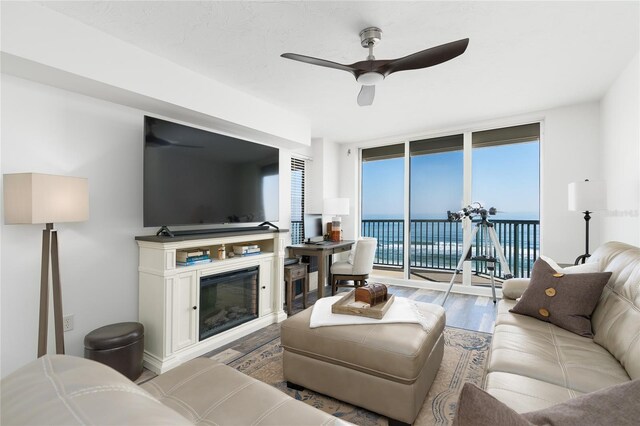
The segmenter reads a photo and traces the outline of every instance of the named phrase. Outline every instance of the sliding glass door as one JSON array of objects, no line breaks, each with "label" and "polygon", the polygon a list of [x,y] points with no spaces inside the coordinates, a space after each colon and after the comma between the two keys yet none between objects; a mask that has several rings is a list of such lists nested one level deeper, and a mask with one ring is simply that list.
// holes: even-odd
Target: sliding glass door
[{"label": "sliding glass door", "polygon": [[409,142],[410,156],[410,205],[409,209],[410,237],[409,255],[410,269],[410,277],[439,281],[456,267],[463,241],[462,227],[460,222],[448,222],[447,211],[458,211],[463,201],[463,135],[456,135]]},{"label": "sliding glass door", "polygon": [[[539,153],[540,123],[531,124],[476,132],[472,136],[472,200],[481,202],[486,208],[495,207],[498,213],[491,218],[511,272],[515,277],[529,277],[533,264],[539,253],[539,184],[540,180]],[[479,263],[472,268],[476,277],[487,277],[486,265]],[[496,266],[496,275],[501,278],[506,274],[499,262]],[[473,279],[473,283],[482,282],[482,279]],[[481,244],[479,239],[473,243]]]},{"label": "sliding glass door", "polygon": [[[447,219],[447,211],[458,211],[473,202],[480,202],[484,208],[496,207],[499,213],[488,217],[494,224],[502,250],[507,260],[510,271],[515,277],[528,277],[533,263],[539,254],[539,157],[540,123],[443,136],[362,150],[361,191],[361,235],[376,237],[379,241],[375,262],[376,269],[395,270],[398,277],[448,282],[462,255],[464,244],[474,225]],[[486,264],[474,261],[464,274],[466,284],[488,284]],[[473,253],[482,243],[479,232],[475,241],[471,241]],[[497,265],[497,277],[505,276],[502,265]],[[473,214],[472,220],[477,223],[481,218]]]},{"label": "sliding glass door", "polygon": [[389,275],[402,279],[404,268],[404,208],[405,202],[404,181],[405,177],[404,144],[397,144],[383,147],[362,150],[361,189],[361,235],[378,238],[378,245],[374,262],[378,269],[385,269]]}]

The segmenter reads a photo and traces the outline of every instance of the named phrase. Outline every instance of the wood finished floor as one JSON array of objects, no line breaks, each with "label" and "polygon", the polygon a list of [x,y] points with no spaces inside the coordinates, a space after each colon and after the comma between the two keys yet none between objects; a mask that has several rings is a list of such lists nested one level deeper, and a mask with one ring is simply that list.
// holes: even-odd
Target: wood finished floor
[{"label": "wood finished floor", "polygon": [[[446,325],[448,326],[489,333],[493,332],[497,309],[491,298],[487,297],[451,293],[445,305],[446,313]],[[280,324],[273,324],[243,338],[215,350],[205,355],[221,362],[229,362],[250,352],[256,348],[272,340],[280,335]],[[422,302],[440,304],[444,296],[444,292],[439,291],[396,286],[388,286],[390,293]],[[298,297],[293,304],[293,314],[303,310],[302,298]],[[311,305],[317,299],[317,295],[314,291],[309,294],[308,301]],[[330,287],[325,287],[325,294],[330,294]],[[350,291],[347,287],[340,291]]]},{"label": "wood finished floor", "polygon": [[[489,333],[493,333],[493,329],[497,310],[496,306],[489,297],[451,293],[445,305],[446,313],[446,325],[448,326]],[[228,363],[248,353],[280,336],[280,324],[273,324],[208,353],[204,355],[223,363]],[[399,297],[403,297],[422,302],[440,304],[444,296],[444,292],[439,291],[389,285],[389,292]],[[139,384],[149,380],[157,375],[145,369],[142,376],[135,382]],[[302,298],[298,297],[293,304],[293,314],[303,311]],[[308,298],[309,305],[314,303],[317,299],[317,295],[315,291],[309,293]],[[330,288],[326,287],[324,291],[324,295],[330,294]],[[347,288],[343,288],[339,291],[351,291]]]}]

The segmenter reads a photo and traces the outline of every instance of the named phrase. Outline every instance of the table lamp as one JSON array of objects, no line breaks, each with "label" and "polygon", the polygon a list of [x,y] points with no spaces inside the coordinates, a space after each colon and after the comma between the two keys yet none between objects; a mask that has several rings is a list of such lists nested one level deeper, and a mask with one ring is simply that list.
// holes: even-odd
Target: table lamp
[{"label": "table lamp", "polygon": [[341,241],[341,215],[349,215],[349,198],[326,198],[324,200],[323,213],[327,215],[332,215],[330,238],[331,240],[336,242]]},{"label": "table lamp", "polygon": [[590,213],[599,210],[604,210],[606,207],[606,200],[605,183],[602,181],[592,181],[586,179],[583,181],[569,183],[568,188],[568,209],[571,211],[578,211],[584,213],[586,238],[585,245],[585,254],[578,256],[575,261],[576,266],[580,262],[584,263],[589,256],[589,221],[591,218]]},{"label": "table lamp", "polygon": [[53,227],[53,222],[75,222],[87,220],[89,212],[88,183],[86,178],[69,177],[34,173],[19,173],[3,175],[4,203],[4,216],[5,224],[46,224],[43,231],[40,294],[38,352],[38,358],[47,353],[47,343],[49,308],[49,265],[51,261],[55,337],[56,341],[56,353],[64,355],[64,345],[61,290],[59,268],[57,231]]}]

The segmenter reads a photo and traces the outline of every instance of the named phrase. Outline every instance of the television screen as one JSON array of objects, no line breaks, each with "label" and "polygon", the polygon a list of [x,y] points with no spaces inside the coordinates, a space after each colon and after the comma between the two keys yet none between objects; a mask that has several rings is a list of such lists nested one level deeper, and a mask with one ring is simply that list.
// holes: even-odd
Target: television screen
[{"label": "television screen", "polygon": [[143,226],[156,226],[262,222],[279,220],[279,150],[275,148],[151,117],[145,116],[144,121],[145,134],[144,151],[144,213]]}]

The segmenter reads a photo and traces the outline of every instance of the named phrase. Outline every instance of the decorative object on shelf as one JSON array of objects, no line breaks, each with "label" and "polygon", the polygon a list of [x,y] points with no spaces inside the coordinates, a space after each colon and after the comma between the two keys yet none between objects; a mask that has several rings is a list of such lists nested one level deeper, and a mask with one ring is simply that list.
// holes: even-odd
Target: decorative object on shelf
[{"label": "decorative object on shelf", "polygon": [[176,260],[179,262],[187,263],[196,261],[209,259],[209,255],[210,251],[208,248],[191,248],[193,249],[176,250]]},{"label": "decorative object on shelf", "polygon": [[386,285],[382,284],[374,283],[370,283],[362,287],[355,288],[355,302],[362,302],[372,306],[385,302],[388,298],[388,294]]},{"label": "decorative object on shelf", "polygon": [[226,257],[226,251],[225,246],[223,243],[222,246],[218,248],[218,259],[220,260],[224,260]]},{"label": "decorative object on shelf", "polygon": [[337,242],[342,240],[341,221],[341,215],[349,215],[349,198],[324,198],[323,215],[333,215],[330,236],[330,240]]},{"label": "decorative object on shelf", "polygon": [[233,252],[237,255],[243,256],[260,254],[261,252],[260,246],[256,244],[248,244],[250,245],[237,246],[233,246]]},{"label": "decorative object on shelf", "polygon": [[569,183],[568,188],[568,209],[571,211],[578,211],[584,213],[585,227],[585,254],[578,256],[575,261],[575,264],[584,263],[589,256],[589,222],[591,218],[590,214],[596,211],[606,209],[606,187],[604,181],[592,181],[586,179],[583,181]]},{"label": "decorative object on shelf", "polygon": [[51,263],[55,337],[57,354],[64,354],[63,318],[61,288],[59,268],[57,231],[53,227],[53,222],[78,222],[88,220],[89,214],[88,180],[84,178],[32,173],[4,174],[4,206],[5,224],[46,224],[43,231],[42,250],[38,350],[38,358],[47,353],[49,305],[49,267]]},{"label": "decorative object on shelf", "polygon": [[332,222],[330,221],[326,223],[326,233],[324,237],[324,240],[330,241],[331,239]]},{"label": "decorative object on shelf", "polygon": [[356,304],[355,295],[355,289],[345,294],[345,295],[331,306],[331,312],[335,314],[339,314],[360,316],[377,319],[382,319],[394,301],[395,297],[394,295],[389,295],[388,299],[383,303],[379,303],[376,305],[372,306],[367,303],[359,302],[362,305]]},{"label": "decorative object on shelf", "polygon": [[207,256],[201,259],[192,260],[181,262],[183,261],[176,261],[176,265],[181,266],[190,266],[198,264],[207,263],[211,263],[212,259]]}]

